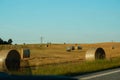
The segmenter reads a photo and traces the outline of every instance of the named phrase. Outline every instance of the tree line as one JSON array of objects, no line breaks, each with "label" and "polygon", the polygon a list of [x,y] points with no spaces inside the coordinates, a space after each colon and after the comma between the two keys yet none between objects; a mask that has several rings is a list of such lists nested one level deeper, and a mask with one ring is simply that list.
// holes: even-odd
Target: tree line
[{"label": "tree line", "polygon": [[13,39],[8,39],[8,41],[4,41],[1,37],[0,39],[0,45],[6,44],[10,44],[11,45],[13,41],[11,40]]}]

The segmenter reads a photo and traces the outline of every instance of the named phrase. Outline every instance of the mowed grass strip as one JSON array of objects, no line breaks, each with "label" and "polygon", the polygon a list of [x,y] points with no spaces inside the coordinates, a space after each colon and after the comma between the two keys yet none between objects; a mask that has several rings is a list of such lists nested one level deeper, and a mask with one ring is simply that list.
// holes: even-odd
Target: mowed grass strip
[{"label": "mowed grass strip", "polygon": [[114,58],[116,59],[106,60],[99,60],[91,62],[74,63],[69,63],[56,65],[52,65],[40,66],[36,68],[38,69],[32,70],[32,74],[35,75],[59,75],[72,76],[80,74],[83,74],[93,72],[107,69],[112,68],[119,67],[120,65],[120,58]]}]

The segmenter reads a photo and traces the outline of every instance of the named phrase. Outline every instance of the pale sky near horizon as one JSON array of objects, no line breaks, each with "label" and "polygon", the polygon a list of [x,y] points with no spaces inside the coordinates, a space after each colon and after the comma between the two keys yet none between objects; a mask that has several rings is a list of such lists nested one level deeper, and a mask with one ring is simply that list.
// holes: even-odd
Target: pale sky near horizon
[{"label": "pale sky near horizon", "polygon": [[48,42],[57,43],[65,43],[63,42],[70,43],[87,43],[106,42],[115,41],[119,42],[120,40],[120,0],[0,0],[0,36],[3,40],[7,40],[12,37],[14,43],[40,43],[40,38],[42,35],[44,43]]}]

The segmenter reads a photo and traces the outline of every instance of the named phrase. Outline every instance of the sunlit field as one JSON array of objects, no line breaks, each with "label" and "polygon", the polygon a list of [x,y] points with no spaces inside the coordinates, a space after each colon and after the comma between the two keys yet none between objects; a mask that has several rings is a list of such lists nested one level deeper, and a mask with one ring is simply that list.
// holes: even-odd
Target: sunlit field
[{"label": "sunlit field", "polygon": [[[81,74],[83,73],[95,71],[110,68],[120,66],[119,58],[120,56],[120,43],[98,43],[96,44],[53,44],[46,46],[46,44],[41,45],[39,44],[29,44],[23,45],[8,45],[10,46],[5,45],[1,45],[0,49],[2,50],[7,49],[15,49],[20,50],[22,48],[29,48],[31,53],[31,55],[29,59],[23,60],[21,62],[21,67],[20,72],[21,72],[25,74],[40,75],[72,75],[80,73]],[[85,55],[87,50],[93,47],[102,47],[105,51],[106,55],[106,59],[104,60],[89,62],[85,60]],[[68,52],[67,53],[66,48],[70,46],[74,46],[76,48],[77,46],[81,46],[82,48],[82,50],[80,50],[76,49],[71,51],[72,52]]]}]

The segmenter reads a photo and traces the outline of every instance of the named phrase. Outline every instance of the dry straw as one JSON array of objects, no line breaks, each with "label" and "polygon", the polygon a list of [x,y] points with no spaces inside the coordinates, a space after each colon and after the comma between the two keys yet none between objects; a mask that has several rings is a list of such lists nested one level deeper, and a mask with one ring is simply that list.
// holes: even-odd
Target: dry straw
[{"label": "dry straw", "polygon": [[90,48],[86,53],[85,58],[87,59],[85,60],[92,61],[98,59],[105,59],[106,55],[104,49],[102,48]]},{"label": "dry straw", "polygon": [[7,71],[14,71],[15,69],[15,71],[20,69],[20,55],[18,51],[16,50],[3,50],[1,51],[0,52],[0,72]]}]

